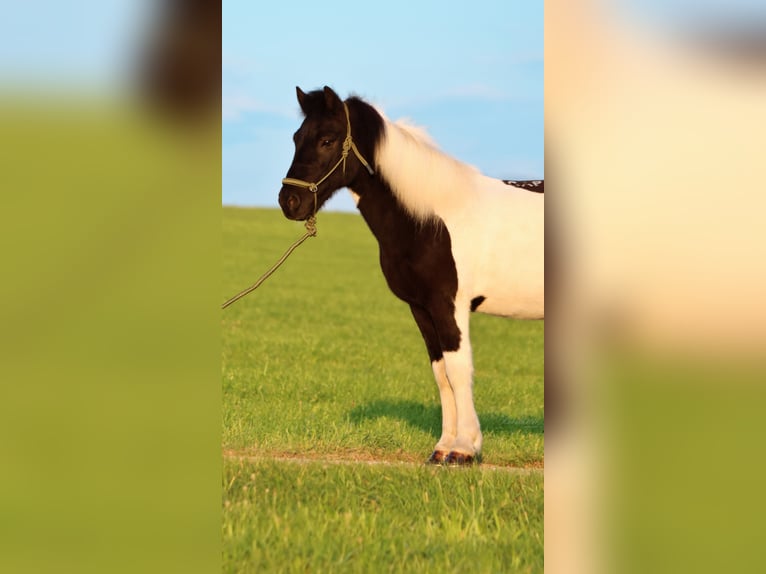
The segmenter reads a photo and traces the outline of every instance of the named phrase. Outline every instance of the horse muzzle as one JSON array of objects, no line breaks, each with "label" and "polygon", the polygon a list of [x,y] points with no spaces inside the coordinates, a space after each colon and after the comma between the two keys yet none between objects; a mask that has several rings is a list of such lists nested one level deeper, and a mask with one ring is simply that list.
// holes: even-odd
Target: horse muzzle
[{"label": "horse muzzle", "polygon": [[293,220],[306,220],[313,214],[313,202],[311,197],[307,197],[302,200],[301,195],[298,190],[291,186],[283,186],[279,194],[279,204],[286,218]]}]

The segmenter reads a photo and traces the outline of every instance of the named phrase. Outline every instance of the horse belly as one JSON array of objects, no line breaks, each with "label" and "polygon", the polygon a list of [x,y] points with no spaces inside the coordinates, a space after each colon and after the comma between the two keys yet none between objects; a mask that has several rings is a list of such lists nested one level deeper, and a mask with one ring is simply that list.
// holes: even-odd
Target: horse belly
[{"label": "horse belly", "polygon": [[487,314],[527,320],[540,319],[544,318],[544,297],[542,292],[532,292],[521,290],[508,289],[504,291],[494,292],[490,290],[483,290],[489,294],[476,296],[485,298],[476,308],[475,311]]},{"label": "horse belly", "polygon": [[501,241],[499,237],[485,253],[477,254],[474,259],[463,266],[464,273],[458,268],[459,283],[464,289],[463,297],[476,302],[474,310],[483,313],[521,319],[540,319],[544,317],[544,254],[542,249],[529,245],[519,246],[509,245],[510,241]]}]

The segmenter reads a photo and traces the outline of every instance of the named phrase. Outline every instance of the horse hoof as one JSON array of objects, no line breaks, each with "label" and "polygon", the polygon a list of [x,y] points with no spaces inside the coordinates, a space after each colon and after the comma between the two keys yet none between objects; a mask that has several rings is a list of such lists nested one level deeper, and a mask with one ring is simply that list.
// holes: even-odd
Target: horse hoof
[{"label": "horse hoof", "polygon": [[448,453],[444,452],[445,451],[434,450],[430,456],[427,461],[428,464],[440,465],[445,463],[446,458],[448,457]]},{"label": "horse hoof", "polygon": [[476,458],[472,455],[451,451],[447,456],[444,461],[446,465],[453,466],[468,466],[473,464],[477,462]]}]

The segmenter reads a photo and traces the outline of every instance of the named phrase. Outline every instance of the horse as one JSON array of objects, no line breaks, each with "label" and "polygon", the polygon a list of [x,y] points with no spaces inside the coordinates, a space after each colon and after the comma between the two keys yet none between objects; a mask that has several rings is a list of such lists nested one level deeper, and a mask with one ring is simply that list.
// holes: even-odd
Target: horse
[{"label": "horse", "polygon": [[381,111],[354,95],[344,101],[328,86],[308,93],[295,89],[304,120],[294,135],[295,153],[279,193],[279,205],[288,220],[306,220],[313,217],[337,190],[348,187],[360,213],[378,242],[381,269],[391,291],[408,305],[424,340],[441,401],[442,432],[427,462],[453,466],[480,463],[483,438],[473,399],[473,363],[469,329],[470,313],[479,312],[527,320],[544,319],[544,180],[511,181],[491,178],[440,151],[425,131],[404,121],[391,122]]}]

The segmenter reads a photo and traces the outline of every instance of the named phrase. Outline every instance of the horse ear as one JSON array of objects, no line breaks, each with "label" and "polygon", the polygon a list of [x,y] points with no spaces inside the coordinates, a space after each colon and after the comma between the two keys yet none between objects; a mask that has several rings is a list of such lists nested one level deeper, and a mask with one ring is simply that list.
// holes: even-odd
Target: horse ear
[{"label": "horse ear", "polygon": [[297,99],[302,110],[305,114],[307,113],[306,106],[306,94],[302,91],[300,87],[296,86],[296,91]]},{"label": "horse ear", "polygon": [[333,111],[338,109],[342,106],[342,102],[339,96],[329,87],[325,85],[324,91],[326,107],[328,111]]}]

